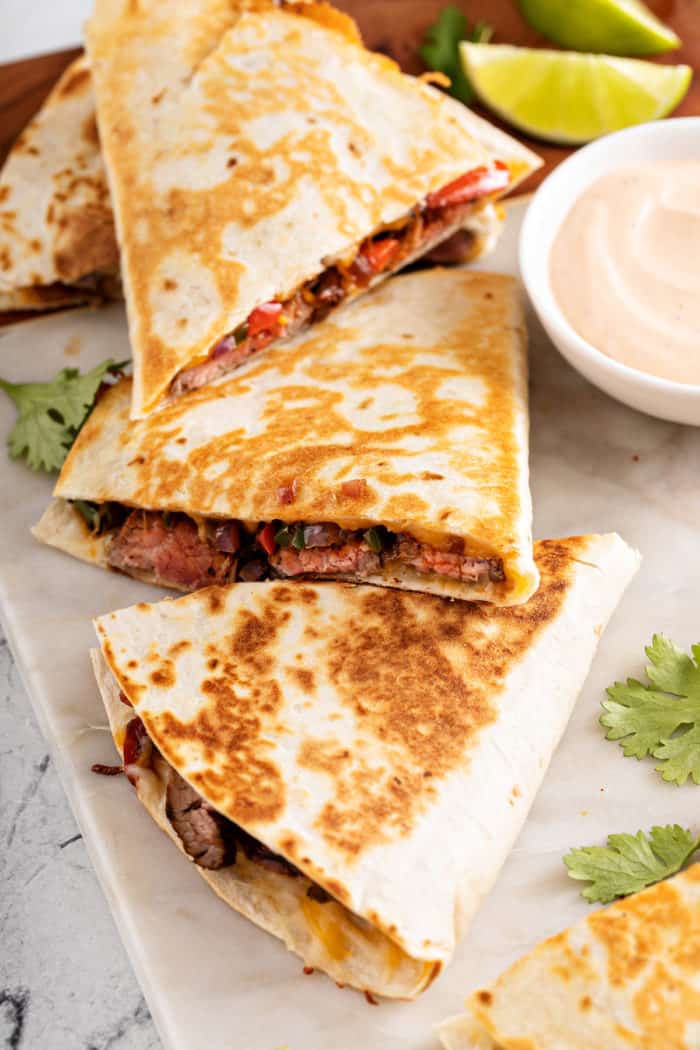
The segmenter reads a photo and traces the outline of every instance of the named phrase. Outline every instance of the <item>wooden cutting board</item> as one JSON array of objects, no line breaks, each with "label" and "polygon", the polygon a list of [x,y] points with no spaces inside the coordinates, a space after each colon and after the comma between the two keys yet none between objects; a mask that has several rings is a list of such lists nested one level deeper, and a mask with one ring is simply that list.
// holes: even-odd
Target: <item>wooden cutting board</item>
[{"label": "wooden cutting board", "polygon": [[[521,17],[515,0],[335,0],[336,4],[357,19],[366,45],[393,57],[408,72],[419,73],[424,70],[418,51],[426,30],[448,2],[456,3],[471,22],[485,20],[495,29],[493,41],[534,47],[551,46],[545,39],[531,29]],[[4,159],[14,140],[38,108],[65,67],[81,52],[79,48],[39,56],[0,66],[0,165]],[[662,62],[684,62],[700,70],[700,0],[647,0],[651,8],[678,33],[684,44],[679,50],[654,60]],[[553,146],[518,136],[544,158],[545,166],[519,188],[519,192],[531,191],[572,150]],[[677,115],[700,115],[700,73],[697,73],[686,97],[676,111]],[[0,314],[0,325],[21,319],[19,314]],[[506,127],[486,111],[481,110],[489,119]]]}]

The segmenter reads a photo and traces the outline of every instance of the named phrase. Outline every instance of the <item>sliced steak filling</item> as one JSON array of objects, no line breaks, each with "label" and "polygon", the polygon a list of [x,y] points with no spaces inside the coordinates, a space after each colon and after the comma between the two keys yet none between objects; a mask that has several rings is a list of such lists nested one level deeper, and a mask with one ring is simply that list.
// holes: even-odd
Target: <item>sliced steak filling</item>
[{"label": "sliced steak filling", "polygon": [[322,319],[343,301],[360,293],[379,277],[395,272],[435,247],[462,227],[485,197],[502,192],[508,186],[510,174],[506,165],[496,161],[492,167],[478,167],[432,194],[406,214],[402,220],[378,231],[363,242],[349,264],[339,262],[330,266],[319,276],[307,282],[287,300],[267,302],[255,308],[245,321],[212,348],[206,360],[183,370],[173,380],[170,393],[176,396],[197,388],[233,370],[249,357],[278,339],[291,337],[304,327]]},{"label": "sliced steak filling", "polygon": [[159,512],[133,511],[111,541],[108,557],[111,566],[129,575],[145,575],[153,578],[155,582],[185,590],[195,590],[213,584],[223,584],[236,579],[236,556],[229,552],[221,551],[201,537],[196,523],[184,514],[166,514]]},{"label": "sliced steak filling", "polygon": [[[124,768],[132,785],[137,786],[139,773],[157,763],[166,780],[166,814],[187,853],[198,866],[210,870],[217,870],[234,864],[240,847],[250,860],[269,870],[290,877],[300,877],[302,873],[283,857],[275,853],[217,811],[166,761],[151,741],[141,719],[136,715],[127,723],[123,748]],[[308,892],[315,899],[331,899],[321,888],[312,883]]]},{"label": "sliced steak filling", "polygon": [[381,570],[381,556],[370,549],[365,541],[353,539],[339,546],[329,547],[315,547],[299,550],[289,547],[276,550],[269,558],[269,562],[279,575],[287,577],[302,575],[367,576],[375,574]]},{"label": "sliced steak filling", "polygon": [[440,550],[419,542],[409,535],[400,534],[397,538],[394,554],[397,561],[410,566],[420,573],[430,573],[462,581],[482,584],[488,582],[502,582],[505,578],[501,559],[493,558],[482,558]]},{"label": "sliced steak filling", "polygon": [[76,507],[89,524],[97,522],[92,531],[109,533],[107,561],[116,570],[188,592],[213,584],[225,584],[237,581],[256,581],[273,577],[337,577],[361,580],[377,575],[386,567],[405,565],[419,573],[452,579],[481,586],[505,581],[502,559],[469,553],[460,538],[452,537],[444,550],[420,541],[406,533],[395,534],[380,525],[364,530],[346,530],[333,523],[316,524],[272,522],[248,530],[240,521],[203,521],[198,524],[185,514],[150,511],[130,511],[124,521],[124,508],[112,504],[96,505],[76,502]]},{"label": "sliced steak filling", "polygon": [[188,854],[199,866],[213,871],[234,863],[236,858],[236,838],[227,833],[226,822],[171,766],[169,772],[166,790],[166,814]]}]

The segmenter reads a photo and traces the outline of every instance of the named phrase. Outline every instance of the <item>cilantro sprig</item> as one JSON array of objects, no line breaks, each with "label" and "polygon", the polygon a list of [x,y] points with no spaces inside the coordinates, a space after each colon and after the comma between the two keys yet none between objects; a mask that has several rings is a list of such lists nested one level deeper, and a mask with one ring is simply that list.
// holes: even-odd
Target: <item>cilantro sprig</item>
[{"label": "cilantro sprig", "polygon": [[49,382],[12,383],[0,378],[0,387],[15,403],[19,416],[8,437],[9,452],[13,459],[24,458],[32,470],[49,472],[60,469],[70,448],[93,406],[99,389],[108,374],[115,375],[124,369],[126,362],[117,363],[109,359],[83,375],[75,368],[64,368]]},{"label": "cilantro sprig", "polygon": [[607,690],[608,699],[603,701],[605,712],[599,720],[607,730],[607,739],[619,741],[625,756],[640,759],[650,755],[660,761],[656,768],[666,782],[683,785],[690,777],[695,784],[700,784],[700,643],[691,647],[692,657],[661,634],[656,634],[645,652],[650,662],[646,669],[648,685],[633,679],[616,683]]},{"label": "cilantro sprig", "polygon": [[675,824],[652,827],[648,835],[641,830],[634,834],[613,834],[608,837],[606,846],[591,846],[572,849],[564,859],[570,878],[591,882],[581,893],[587,901],[603,904],[639,891],[679,871],[700,847],[700,838],[696,838],[690,831]]},{"label": "cilantro sprig", "polygon": [[442,10],[436,23],[429,27],[420,50],[421,57],[429,69],[438,71],[444,74],[450,79],[451,85],[448,92],[469,106],[475,98],[474,92],[462,66],[459,50],[459,42],[465,39],[475,43],[488,42],[493,32],[492,28],[484,22],[479,22],[470,28],[468,21],[458,7],[451,5]]}]

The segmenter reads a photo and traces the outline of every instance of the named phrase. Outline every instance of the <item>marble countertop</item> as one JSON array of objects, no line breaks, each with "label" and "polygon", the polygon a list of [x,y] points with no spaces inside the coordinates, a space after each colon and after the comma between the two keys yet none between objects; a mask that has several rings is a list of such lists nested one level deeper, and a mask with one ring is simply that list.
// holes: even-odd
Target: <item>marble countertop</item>
[{"label": "marble countertop", "polygon": [[162,1046],[126,956],[38,726],[5,639],[0,635],[0,880],[0,1047],[6,1050],[158,1050]]}]

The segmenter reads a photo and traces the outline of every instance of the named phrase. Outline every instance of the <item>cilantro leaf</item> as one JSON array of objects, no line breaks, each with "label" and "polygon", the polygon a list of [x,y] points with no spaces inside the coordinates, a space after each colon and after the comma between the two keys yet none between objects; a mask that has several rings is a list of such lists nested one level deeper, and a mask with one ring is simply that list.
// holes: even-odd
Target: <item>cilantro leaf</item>
[{"label": "cilantro leaf", "polygon": [[620,741],[625,756],[640,759],[648,755],[660,760],[656,768],[665,781],[683,785],[689,777],[700,785],[700,644],[692,647],[692,658],[663,635],[655,635],[650,646],[644,649],[651,664],[646,668],[649,685],[630,678],[626,683],[617,682],[607,690],[608,699],[603,701],[605,712],[599,720],[607,730],[607,739]]},{"label": "cilantro leaf", "polygon": [[461,40],[467,39],[476,43],[487,42],[492,35],[492,29],[484,22],[476,23],[470,31],[467,20],[458,7],[451,5],[443,9],[436,23],[428,28],[424,41],[420,49],[420,54],[428,68],[441,72],[449,78],[451,83],[449,93],[469,106],[474,100],[474,93],[462,65],[458,46]]},{"label": "cilantro leaf", "polygon": [[700,847],[700,838],[695,838],[690,831],[677,825],[653,826],[648,836],[642,831],[632,834],[613,834],[608,837],[608,846],[593,846],[576,848],[563,858],[570,878],[591,882],[582,892],[582,896],[590,902],[605,903],[639,891],[679,871]]},{"label": "cilantro leaf", "polygon": [[33,470],[51,471],[60,469],[70,448],[93,405],[98,391],[107,373],[116,374],[122,371],[126,364],[107,360],[82,376],[76,368],[63,368],[51,382],[33,382],[16,384],[0,379],[0,387],[14,400],[18,413],[18,418],[8,438],[10,456],[15,459],[24,457]]}]

